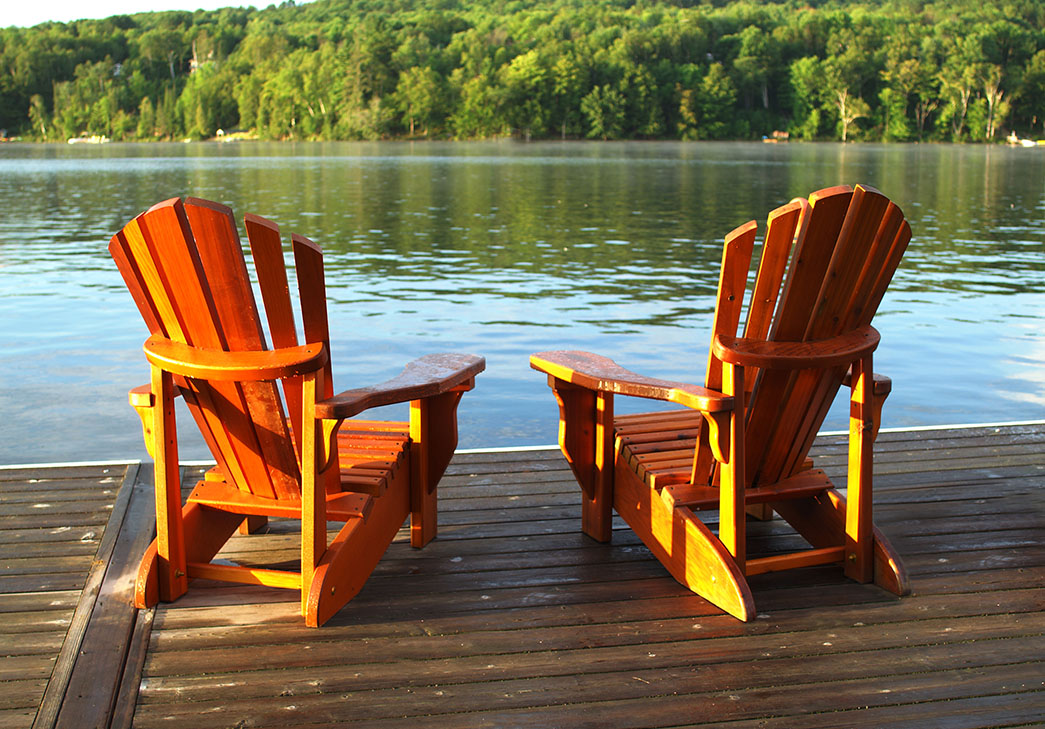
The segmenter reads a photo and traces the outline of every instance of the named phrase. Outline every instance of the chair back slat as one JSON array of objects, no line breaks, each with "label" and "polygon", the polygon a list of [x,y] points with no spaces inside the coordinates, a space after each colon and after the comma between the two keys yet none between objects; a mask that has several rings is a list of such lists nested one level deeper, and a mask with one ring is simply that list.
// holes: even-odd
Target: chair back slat
[{"label": "chair back slat", "polygon": [[[808,201],[795,200],[771,213],[748,306],[744,337],[774,341],[806,341],[834,337],[870,323],[910,239],[910,231],[899,208],[873,188],[841,186],[815,192]],[[845,375],[845,368],[751,371],[744,377],[749,388],[746,433],[746,474],[748,485],[776,482],[799,471]],[[715,358],[709,358],[708,387],[722,384],[711,373],[722,368]]]},{"label": "chair back slat", "polygon": [[[227,338],[222,328],[182,202],[177,200],[170,205],[154,207],[138,218],[155,265],[169,287],[167,293],[176,310],[176,318],[182,334],[184,343],[203,348],[228,350]],[[260,496],[275,498],[276,493],[269,478],[243,388],[237,383],[188,379],[189,386],[197,395],[198,401],[208,416],[216,441],[225,452],[225,461],[232,469],[225,475],[234,481],[239,488]],[[226,437],[219,437],[222,430]]]},{"label": "chair back slat", "polygon": [[[898,207],[890,203],[875,242],[874,255],[875,264],[867,269],[867,273],[854,294],[854,304],[848,309],[849,323],[843,330],[850,330],[870,324],[893,277],[911,238],[911,230]],[[815,428],[806,429],[804,440],[798,445],[798,452],[788,466],[793,471],[800,464],[798,457],[804,458],[817,434]],[[822,423],[831,405],[831,400],[821,402],[816,428]],[[845,371],[841,369],[834,374],[840,381]]]},{"label": "chair back slat", "polygon": [[800,239],[796,241],[778,312],[770,333],[770,339],[777,341],[802,341],[816,305],[852,198],[852,190],[846,186],[825,190],[811,196],[811,206],[809,223]]},{"label": "chair back slat", "polygon": [[[844,328],[848,329],[868,324],[876,311],[881,298],[875,295],[878,286],[882,285],[882,294],[890,282],[899,259],[890,265],[890,259],[897,237],[906,225],[902,211],[889,200],[876,233],[868,263],[851,293],[851,302],[846,309],[847,315]],[[865,320],[865,313],[869,313]]]},{"label": "chair back slat", "polygon": [[804,215],[807,224],[809,204],[805,199],[798,199],[771,212],[768,218],[767,229],[761,251],[758,271],[749,306],[743,337],[757,339],[765,339],[769,331],[787,264],[795,238],[798,234]]},{"label": "chair back slat", "polygon": [[[303,236],[292,234],[292,241],[298,285],[305,343],[321,343],[329,350],[329,327],[327,315],[323,254],[319,246]],[[335,492],[341,489],[336,450],[332,455],[333,463],[326,473],[326,488],[328,492]],[[324,369],[322,397],[327,399],[333,395],[333,389],[331,365],[329,357]]]},{"label": "chair back slat", "polygon": [[[910,238],[909,229],[899,208],[879,193],[869,188],[857,187],[860,208],[854,216],[856,221],[848,234],[861,240],[850,246],[848,256],[863,256],[863,266],[852,265],[849,276],[832,281],[837,301],[833,307],[825,300],[821,308],[838,322],[830,327],[830,319],[819,324],[821,334],[814,332],[810,339],[832,336],[869,324],[875,313]],[[780,468],[784,474],[794,473],[804,461],[820,426],[826,417],[846,371],[845,367],[823,374],[817,391],[809,396],[805,419],[794,430],[794,437],[787,457]],[[897,247],[898,237],[905,228],[908,234]],[[854,207],[858,199],[854,194]]]},{"label": "chair back slat", "polygon": [[[734,336],[739,325],[757,228],[756,221],[750,221],[727,234],[724,246],[712,332],[712,341],[717,334]],[[695,451],[690,478],[695,482],[703,483],[711,481],[716,467],[715,462],[707,445],[708,435],[706,428],[701,431],[700,444]],[[722,390],[722,362],[713,354],[709,354],[705,380],[706,386],[715,390]]]},{"label": "chair back slat", "polygon": [[[789,267],[768,339],[776,341],[800,341],[804,338],[841,230],[853,192],[847,186],[820,191],[811,196],[808,223],[802,227],[793,247]],[[746,479],[750,485],[772,478],[762,472],[768,453],[783,446],[776,435],[789,402],[789,396],[796,378],[796,373],[782,370],[764,371],[756,382],[748,409],[746,429]]]},{"label": "chair back slat", "polygon": [[[761,248],[757,274],[750,298],[743,337],[753,339],[765,339],[771,327],[790,253],[797,235],[808,222],[809,203],[804,199],[798,199],[770,213],[764,241]],[[745,374],[745,390],[748,403],[760,375],[758,368],[751,368]]]},{"label": "chair back slat", "polygon": [[908,247],[912,237],[912,233],[909,224],[903,217],[902,211],[894,205],[891,209],[891,215],[899,216],[900,222],[891,241],[884,235],[883,243],[888,242],[888,252],[881,268],[877,273],[873,284],[869,285],[869,292],[864,300],[865,308],[856,312],[859,317],[852,322],[853,326],[864,326],[870,324]]},{"label": "chair back slat", "polygon": [[[231,208],[209,201],[187,197],[184,206],[213,303],[219,330],[223,333],[228,351],[258,351],[266,349],[264,333]],[[267,478],[271,483],[271,489],[277,498],[296,498],[300,492],[300,471],[293,449],[288,447],[290,436],[281,398],[276,383],[265,381],[240,383],[240,387],[260,450],[259,454],[267,471],[267,476],[247,475],[253,489]],[[268,487],[262,487],[261,493],[267,495]]]},{"label": "chair back slat", "polygon": [[[871,188],[857,187],[853,193],[814,307],[803,340],[813,340],[833,337],[848,331],[849,309],[855,302],[860,280],[869,278],[869,272],[881,259],[876,260],[874,244],[889,200]],[[791,387],[783,406],[773,448],[766,455],[762,470],[765,478],[775,480],[789,476],[803,461],[815,435],[837,393],[845,373],[845,368],[801,370],[793,374]]]},{"label": "chair back slat", "polygon": [[841,229],[811,318],[804,339],[809,340],[828,338],[842,333],[848,324],[848,311],[855,303],[855,295],[859,290],[858,283],[871,277],[870,271],[882,262],[880,256],[876,261],[875,244],[889,200],[876,191],[857,186],[853,193],[844,223]]},{"label": "chair back slat", "polygon": [[[173,309],[159,280],[159,275],[147,250],[141,231],[136,220],[132,221],[110,241],[109,250],[151,334],[159,334],[169,338],[168,330],[163,320],[172,321]],[[226,473],[230,472],[230,466],[224,461],[224,452],[228,450],[218,446],[216,434],[206,413],[212,412],[201,407],[194,391],[183,377],[177,376],[175,382],[181,390],[200,431],[211,452],[216,456],[218,466]],[[226,440],[222,429],[216,433]],[[136,257],[135,250],[142,254]]]},{"label": "chair back slat", "polygon": [[[279,228],[274,222],[253,214],[246,214],[245,224],[273,346],[277,349],[298,346],[298,340]],[[300,438],[302,413],[302,386],[300,377],[287,378],[282,383],[294,439]],[[300,441],[296,445],[300,456]]]},{"label": "chair back slat", "polygon": [[[159,204],[137,217],[114,240],[136,264],[137,276],[131,271],[152,305],[154,324],[169,339],[198,347],[230,351],[263,349],[264,341],[239,242],[230,213],[222,206],[190,200],[187,206],[177,199]],[[183,379],[178,383],[186,394],[186,400],[226,478],[243,491],[269,498],[299,498],[298,471],[276,387],[271,382],[241,383]]]},{"label": "chair back slat", "polygon": [[202,267],[200,275],[205,279],[215,311],[216,323],[225,339],[228,350],[258,351],[265,348],[264,337],[234,219],[231,209],[214,202],[187,197],[183,203],[185,213]]},{"label": "chair back slat", "polygon": [[[186,329],[181,311],[187,304],[175,298],[176,282],[169,279],[166,262],[157,256],[157,248],[162,249],[164,241],[190,235],[180,199],[171,199],[157,204],[130,222],[113,240],[121,240],[128,259],[134,261],[141,293],[148,298],[155,316],[154,324],[158,333],[174,341],[192,344],[194,338]],[[194,381],[179,377],[175,381],[181,389],[192,414],[212,451],[221,470],[238,483],[246,479],[235,454],[235,446],[210,389],[201,390]],[[197,268],[190,256],[188,262],[178,259],[176,265]]]},{"label": "chair back slat", "polygon": [[[757,228],[756,221],[750,221],[732,231],[726,236],[719,281],[717,298],[712,330],[712,338],[718,335],[735,336],[739,325]],[[708,362],[705,381],[708,388],[719,390],[722,386],[722,362],[711,353]]]}]

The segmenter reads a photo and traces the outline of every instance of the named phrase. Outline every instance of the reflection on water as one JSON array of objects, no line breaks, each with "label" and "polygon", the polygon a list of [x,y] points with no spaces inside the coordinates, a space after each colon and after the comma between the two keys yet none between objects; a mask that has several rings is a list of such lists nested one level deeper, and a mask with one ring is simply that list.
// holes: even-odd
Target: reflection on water
[{"label": "reflection on water", "polygon": [[[908,215],[916,236],[875,321],[883,336],[875,368],[895,379],[885,425],[900,426],[1045,418],[1045,222],[1045,149],[926,146],[609,143],[371,144],[290,144],[38,146],[0,146],[0,413],[0,463],[140,457],[143,451],[136,419],[124,392],[148,376],[140,347],[145,330],[106,252],[107,239],[129,219],[162,198],[193,194],[265,216],[322,244],[326,253],[336,387],[342,389],[390,377],[410,358],[430,351],[468,351],[486,355],[489,368],[461,407],[461,447],[549,444],[555,440],[557,411],[542,376],[527,368],[527,354],[545,348],[585,348],[613,356],[626,366],[654,375],[693,381],[702,378],[722,239],[730,229],[812,189],[863,181],[895,199]],[[196,438],[182,452],[187,459],[207,456]],[[845,410],[836,408],[826,427],[843,427]]]}]

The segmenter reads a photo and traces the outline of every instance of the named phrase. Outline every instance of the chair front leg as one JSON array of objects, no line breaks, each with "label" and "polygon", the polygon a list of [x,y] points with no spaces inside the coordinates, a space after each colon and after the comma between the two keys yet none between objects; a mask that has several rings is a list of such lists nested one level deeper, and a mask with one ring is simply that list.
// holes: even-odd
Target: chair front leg
[{"label": "chair front leg", "polygon": [[574,385],[553,377],[548,379],[560,408],[559,444],[582,490],[582,531],[597,541],[608,542],[612,535],[612,518],[614,465],[614,411],[612,393],[596,391]]},{"label": "chair front leg", "polygon": [[301,609],[303,615],[307,615],[309,591],[319,563],[327,549],[326,534],[326,490],[322,473],[323,462],[322,423],[316,419],[316,399],[323,391],[323,369],[303,375],[302,382],[301,485],[302,512],[301,517]]},{"label": "chair front leg", "polygon": [[411,546],[421,549],[437,535],[437,486],[451,459],[458,443],[457,409],[463,394],[474,387],[474,378],[442,394],[411,401],[410,408],[410,451],[411,481],[410,494],[411,526]]},{"label": "chair front leg", "polygon": [[872,504],[873,446],[876,430],[876,417],[872,362],[872,355],[868,354],[853,365],[850,416],[846,521],[845,572],[848,577],[862,583],[871,582],[874,576]]},{"label": "chair front leg", "polygon": [[720,491],[719,539],[733,556],[742,573],[745,569],[746,559],[746,540],[744,422],[745,417],[744,396],[744,367],[723,362],[723,393],[735,398],[734,407],[729,416],[729,437],[728,452],[722,453],[720,447],[715,457],[721,462],[719,487]]},{"label": "chair front leg", "polygon": [[151,409],[151,427],[145,427],[146,433],[151,435],[152,442],[148,450],[153,456],[157,538],[157,568],[159,599],[172,602],[186,592],[188,585],[176,426],[174,403],[174,386],[171,374],[153,365],[151,386],[154,400]]}]

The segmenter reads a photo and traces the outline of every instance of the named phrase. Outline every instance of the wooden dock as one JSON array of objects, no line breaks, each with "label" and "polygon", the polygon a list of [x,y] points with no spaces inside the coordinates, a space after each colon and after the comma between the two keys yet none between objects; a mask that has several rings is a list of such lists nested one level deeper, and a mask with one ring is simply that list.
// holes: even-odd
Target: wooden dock
[{"label": "wooden dock", "polygon": [[[813,568],[751,579],[759,618],[744,625],[680,588],[621,523],[610,546],[590,541],[579,532],[579,492],[558,450],[457,454],[440,488],[440,537],[423,551],[411,550],[404,530],[360,595],[321,630],[304,628],[292,592],[200,582],[178,602],[138,613],[128,603],[135,561],[151,535],[151,468],[147,464],[0,469],[0,637],[4,645],[0,676],[0,727],[337,727],[697,727],[962,727],[1043,726],[1045,720],[1045,424],[882,433],[876,446],[875,519],[907,562],[914,593],[903,598],[848,581],[834,568]],[[293,524],[274,523],[267,534],[236,538],[223,556],[241,562],[294,562]],[[813,450],[818,465],[840,478],[845,468],[845,438],[822,435]],[[777,520],[751,525],[753,552],[796,547]],[[185,469],[188,484],[200,469]]]}]

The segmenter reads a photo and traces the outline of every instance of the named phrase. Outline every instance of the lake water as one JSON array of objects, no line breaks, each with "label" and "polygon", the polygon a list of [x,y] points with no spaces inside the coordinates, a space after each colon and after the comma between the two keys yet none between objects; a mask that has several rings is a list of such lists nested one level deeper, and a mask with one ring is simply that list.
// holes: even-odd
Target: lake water
[{"label": "lake water", "polygon": [[[138,420],[126,400],[126,389],[148,381],[141,345],[147,332],[105,249],[112,234],[153,202],[183,194],[209,198],[268,218],[323,245],[326,255],[336,390],[390,378],[410,359],[430,351],[464,351],[486,355],[489,367],[460,406],[461,448],[554,444],[558,413],[544,377],[528,368],[527,356],[542,349],[582,348],[612,356],[623,365],[647,374],[699,382],[703,375],[722,239],[732,228],[812,190],[842,183],[867,182],[895,200],[909,217],[915,237],[874,323],[883,334],[875,368],[895,380],[883,424],[895,427],[1045,419],[1045,148],[708,143],[419,143],[0,145],[0,464],[138,458],[144,454]],[[207,458],[206,450],[184,417],[182,458]],[[825,428],[845,428],[845,408],[835,408]]]}]

